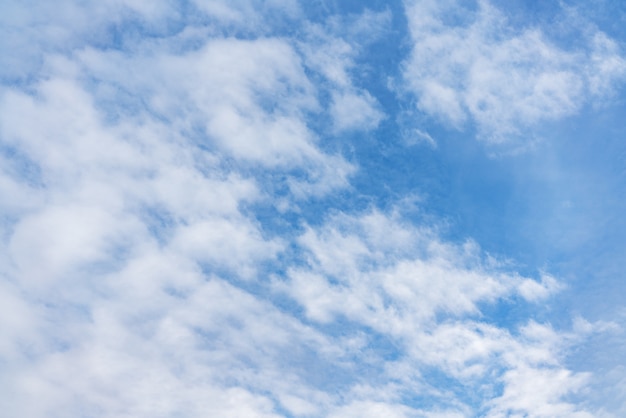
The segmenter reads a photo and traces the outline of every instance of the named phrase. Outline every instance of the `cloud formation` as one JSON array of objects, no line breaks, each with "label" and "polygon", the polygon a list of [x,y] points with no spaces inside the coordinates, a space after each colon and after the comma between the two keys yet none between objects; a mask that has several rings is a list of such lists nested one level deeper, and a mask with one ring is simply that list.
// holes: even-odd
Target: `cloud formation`
[{"label": "cloud formation", "polygon": [[[413,46],[411,55],[404,64],[404,78],[407,88],[417,96],[417,106],[420,110],[457,128],[461,128],[473,122],[483,140],[496,144],[520,140],[527,142],[533,135],[532,129],[542,122],[555,120],[576,114],[587,102],[604,99],[623,80],[626,73],[626,63],[616,42],[596,28],[581,28],[581,43],[573,47],[562,47],[548,36],[540,25],[532,25],[516,28],[509,24],[506,15],[487,1],[462,5],[456,1],[440,2],[418,0],[405,2]],[[577,24],[572,17],[566,24]]]},{"label": "cloud formation", "polygon": [[[67,0],[52,8],[46,2],[10,3],[2,21],[3,49],[11,52],[0,90],[0,321],[0,406],[9,416],[256,417],[449,417],[482,416],[591,417],[594,413],[576,398],[592,377],[570,369],[565,360],[569,348],[599,324],[564,331],[526,315],[504,324],[490,310],[547,303],[562,287],[556,277],[523,275],[502,258],[488,254],[470,238],[460,241],[445,237],[435,222],[411,218],[397,203],[386,207],[332,204],[334,195],[355,193],[352,179],[359,171],[359,161],[336,151],[344,137],[374,132],[389,117],[374,91],[361,84],[355,69],[363,49],[383,36],[392,21],[390,9],[311,19],[296,1],[107,2],[93,7]],[[403,67],[407,84],[417,96],[420,110],[459,126],[472,117],[488,140],[499,141],[539,121],[573,114],[589,96],[604,96],[626,67],[613,41],[597,32],[586,50],[562,51],[533,29],[497,37],[492,31],[505,26],[504,17],[482,2],[467,23],[445,24],[442,6],[417,1],[406,6],[413,51]],[[431,135],[416,129],[417,136],[434,145]]]}]

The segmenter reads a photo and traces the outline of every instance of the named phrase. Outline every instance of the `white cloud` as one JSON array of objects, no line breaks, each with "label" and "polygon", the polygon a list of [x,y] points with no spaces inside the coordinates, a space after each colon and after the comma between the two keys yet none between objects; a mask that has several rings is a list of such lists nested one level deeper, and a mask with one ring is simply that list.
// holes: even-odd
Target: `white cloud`
[{"label": "white cloud", "polygon": [[562,288],[562,285],[557,282],[554,278],[548,275],[542,275],[540,283],[532,280],[524,280],[519,286],[519,293],[527,300],[534,301],[548,297],[551,293],[555,293]]},{"label": "white cloud", "polygon": [[475,10],[455,2],[437,2],[420,0],[405,2],[413,45],[411,56],[404,64],[404,77],[407,88],[417,96],[417,106],[421,111],[460,129],[470,120],[476,124],[481,138],[492,143],[518,141],[532,135],[532,128],[541,122],[553,120],[575,114],[586,102],[604,98],[626,76],[626,63],[615,42],[597,30],[580,35],[582,44],[571,50],[563,49],[549,40],[540,27],[513,28],[507,24],[506,16],[487,1],[478,1]]},{"label": "white cloud", "polygon": [[[395,215],[373,211],[358,217],[338,215],[317,230],[309,229],[300,237],[300,244],[308,252],[307,266],[292,269],[286,282],[275,281],[275,290],[288,293],[304,307],[309,318],[327,326],[336,321],[347,320],[371,329],[394,342],[403,354],[394,366],[386,368],[386,378],[400,379],[408,385],[419,383],[432,391],[431,397],[441,400],[439,405],[455,407],[455,395],[437,393],[437,383],[421,376],[421,372],[433,368],[485,395],[483,407],[494,417],[514,411],[541,416],[566,416],[570,413],[589,416],[565,398],[579,390],[587,380],[586,375],[571,372],[561,365],[562,355],[575,338],[531,321],[520,328],[518,335],[481,319],[480,305],[517,294],[531,301],[546,297],[558,286],[555,280],[545,275],[541,283],[501,271],[504,267],[492,259],[484,258],[475,244],[456,245],[442,241],[433,230],[418,229],[407,224]],[[560,388],[534,397],[527,396],[526,389],[532,387],[533,378]],[[390,414],[402,413],[385,404],[382,408]],[[498,395],[498,385],[502,385],[503,395]]]},{"label": "white cloud", "polygon": [[335,125],[335,129],[340,132],[346,130],[369,130],[376,127],[383,117],[382,113],[376,109],[376,104],[373,98],[367,92],[359,96],[355,93],[333,94],[333,101],[331,107],[331,112],[334,118]]},{"label": "white cloud", "polygon": [[[89,73],[114,86],[120,85],[131,94],[143,97],[149,109],[164,118],[184,135],[201,129],[205,134],[196,139],[199,145],[214,148],[245,163],[255,164],[271,169],[295,169],[304,171],[305,180],[290,176],[287,183],[298,196],[325,194],[331,190],[346,186],[348,177],[354,170],[353,166],[340,157],[325,154],[316,145],[317,137],[306,125],[307,115],[319,111],[315,90],[306,76],[300,58],[288,42],[278,39],[238,40],[220,38],[209,40],[204,48],[184,54],[165,54],[161,56],[126,56],[89,50],[81,54],[81,60]],[[151,73],[142,73],[139,68],[152,68]],[[136,74],[129,78],[126,73]]]},{"label": "white cloud", "polygon": [[[326,337],[261,298],[230,285],[224,280],[262,282],[262,263],[274,261],[284,242],[266,235],[258,221],[243,208],[250,204],[271,205],[275,185],[260,184],[254,173],[265,170],[292,188],[287,200],[304,199],[346,186],[354,167],[339,156],[324,153],[306,122],[309,114],[319,111],[317,91],[306,75],[301,57],[289,41],[277,37],[246,40],[215,37],[203,40],[203,46],[181,52],[179,39],[136,41],[134,54],[98,48],[83,40],[61,48],[63,39],[46,43],[29,31],[21,41],[41,47],[39,53],[43,70],[24,90],[20,85],[2,87],[1,142],[22,158],[3,166],[0,188],[9,217],[2,228],[3,290],[3,328],[2,361],[12,365],[0,379],[3,411],[16,416],[64,415],[123,416],[216,416],[275,417],[279,407],[298,415],[321,414],[341,400],[319,388],[332,379],[317,371],[336,369],[351,343]],[[116,8],[101,17],[104,21],[121,19]],[[80,37],[82,29],[68,25],[70,35]],[[137,13],[153,13],[138,7]]]},{"label": "white cloud", "polygon": [[338,134],[347,131],[369,130],[377,127],[380,122],[385,116],[374,97],[368,92],[355,86],[353,82],[353,72],[357,71],[356,61],[361,51],[365,45],[381,36],[390,25],[391,17],[389,11],[376,13],[366,10],[364,13],[355,17],[330,19],[326,26],[318,25],[307,25],[306,42],[299,43],[299,48],[303,53],[306,65],[323,75],[328,82],[331,95],[329,112],[333,122],[333,133]]},{"label": "white cloud", "polygon": [[233,222],[227,222],[219,220],[205,220],[180,227],[176,232],[171,243],[172,247],[177,251],[185,255],[190,256],[202,263],[207,263],[212,266],[225,267],[237,272],[243,277],[255,277],[255,267],[260,261],[273,258],[281,248],[280,243],[275,241],[267,242],[261,235],[256,227],[250,224],[244,219]]},{"label": "white cloud", "polygon": [[37,77],[48,54],[69,52],[93,43],[102,45],[112,41],[111,24],[122,24],[131,22],[155,34],[166,28],[168,20],[179,18],[179,13],[170,1],[164,0],[147,1],[143,0],[108,0],[92,4],[83,3],[71,0],[58,0],[54,4],[35,0],[26,2],[10,0],[3,3],[3,12],[0,18],[0,50],[6,60],[0,71],[0,79],[27,81]]},{"label": "white cloud", "polygon": [[[431,320],[438,313],[449,313],[457,315],[477,312],[476,303],[495,299],[511,292],[515,283],[519,282],[521,278],[490,271],[481,261],[474,245],[470,243],[459,247],[440,241],[432,231],[419,229],[393,220],[378,212],[373,212],[360,218],[339,216],[318,232],[309,230],[301,238],[301,243],[310,253],[310,269],[293,269],[291,275],[298,284],[292,288],[303,305],[321,317],[327,318],[332,313],[341,313],[381,330],[404,332],[413,331],[402,328],[411,323],[416,329]],[[326,313],[319,312],[320,306],[326,306],[330,311]],[[324,281],[326,290],[322,291],[319,287]],[[325,276],[332,280],[320,279]],[[413,303],[417,299],[421,301],[417,304]]]},{"label": "white cloud", "polygon": [[613,97],[616,86],[614,80],[623,78],[626,73],[626,59],[621,55],[619,47],[616,42],[603,33],[598,32],[593,35],[592,44],[593,45],[590,62],[587,71],[589,78],[589,87],[592,95]]},{"label": "white cloud", "polygon": [[555,400],[580,389],[585,384],[585,376],[580,375],[574,376],[568,371],[560,369],[547,369],[520,368],[504,373],[505,390],[502,396],[494,401],[494,408],[487,417],[494,417],[516,416],[514,414],[521,416],[548,417],[571,417],[590,418],[595,416],[587,412],[577,410],[572,404]]},{"label": "white cloud", "polygon": [[421,143],[425,143],[434,148],[436,148],[437,144],[436,142],[429,133],[416,128],[405,131],[403,134],[404,139],[407,145],[413,145]]}]

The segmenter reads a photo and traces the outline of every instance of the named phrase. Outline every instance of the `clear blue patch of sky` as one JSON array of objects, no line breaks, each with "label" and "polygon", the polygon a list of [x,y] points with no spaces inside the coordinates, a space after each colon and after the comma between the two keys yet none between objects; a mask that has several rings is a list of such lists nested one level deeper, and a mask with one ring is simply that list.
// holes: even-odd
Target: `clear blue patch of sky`
[{"label": "clear blue patch of sky", "polygon": [[573,310],[597,319],[605,316],[625,305],[622,295],[626,294],[625,268],[626,264],[626,221],[623,215],[626,211],[626,129],[623,124],[626,114],[623,106],[617,105],[588,112],[561,125],[550,142],[551,159],[557,173],[551,180],[551,193],[544,195],[543,203],[546,207],[543,214],[535,212],[526,224],[530,229],[537,231],[537,245],[546,253],[551,255],[553,268],[568,279],[569,289],[562,301],[568,310]]}]

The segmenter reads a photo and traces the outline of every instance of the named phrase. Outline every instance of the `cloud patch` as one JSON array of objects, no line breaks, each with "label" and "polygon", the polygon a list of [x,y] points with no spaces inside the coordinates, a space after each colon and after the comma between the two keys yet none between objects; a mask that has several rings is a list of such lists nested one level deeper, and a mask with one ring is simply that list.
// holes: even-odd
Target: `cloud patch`
[{"label": "cloud patch", "polygon": [[566,49],[553,42],[540,26],[528,26],[517,29],[508,24],[506,15],[487,1],[478,1],[474,7],[453,2],[433,2],[426,0],[405,2],[413,46],[410,58],[405,61],[403,74],[407,89],[416,95],[418,110],[461,130],[469,121],[476,125],[479,137],[490,143],[525,142],[539,123],[555,120],[576,114],[585,103],[605,98],[623,80],[626,73],[626,61],[614,40],[596,29],[582,36],[583,44],[573,48]]}]

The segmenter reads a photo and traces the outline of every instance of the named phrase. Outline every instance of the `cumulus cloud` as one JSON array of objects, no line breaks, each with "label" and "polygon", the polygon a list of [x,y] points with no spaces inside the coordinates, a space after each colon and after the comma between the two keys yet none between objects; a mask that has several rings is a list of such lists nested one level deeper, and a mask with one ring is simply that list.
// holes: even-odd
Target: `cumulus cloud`
[{"label": "cumulus cloud", "polygon": [[487,1],[478,1],[475,7],[454,2],[406,1],[406,7],[412,41],[411,57],[404,62],[404,78],[407,89],[416,95],[418,109],[457,128],[464,128],[469,121],[476,125],[480,137],[491,144],[532,139],[532,129],[541,122],[555,120],[575,114],[587,102],[605,98],[626,75],[626,62],[616,43],[599,30],[583,30],[582,44],[570,49],[559,46],[538,26],[515,28],[508,24],[506,15]]}]

